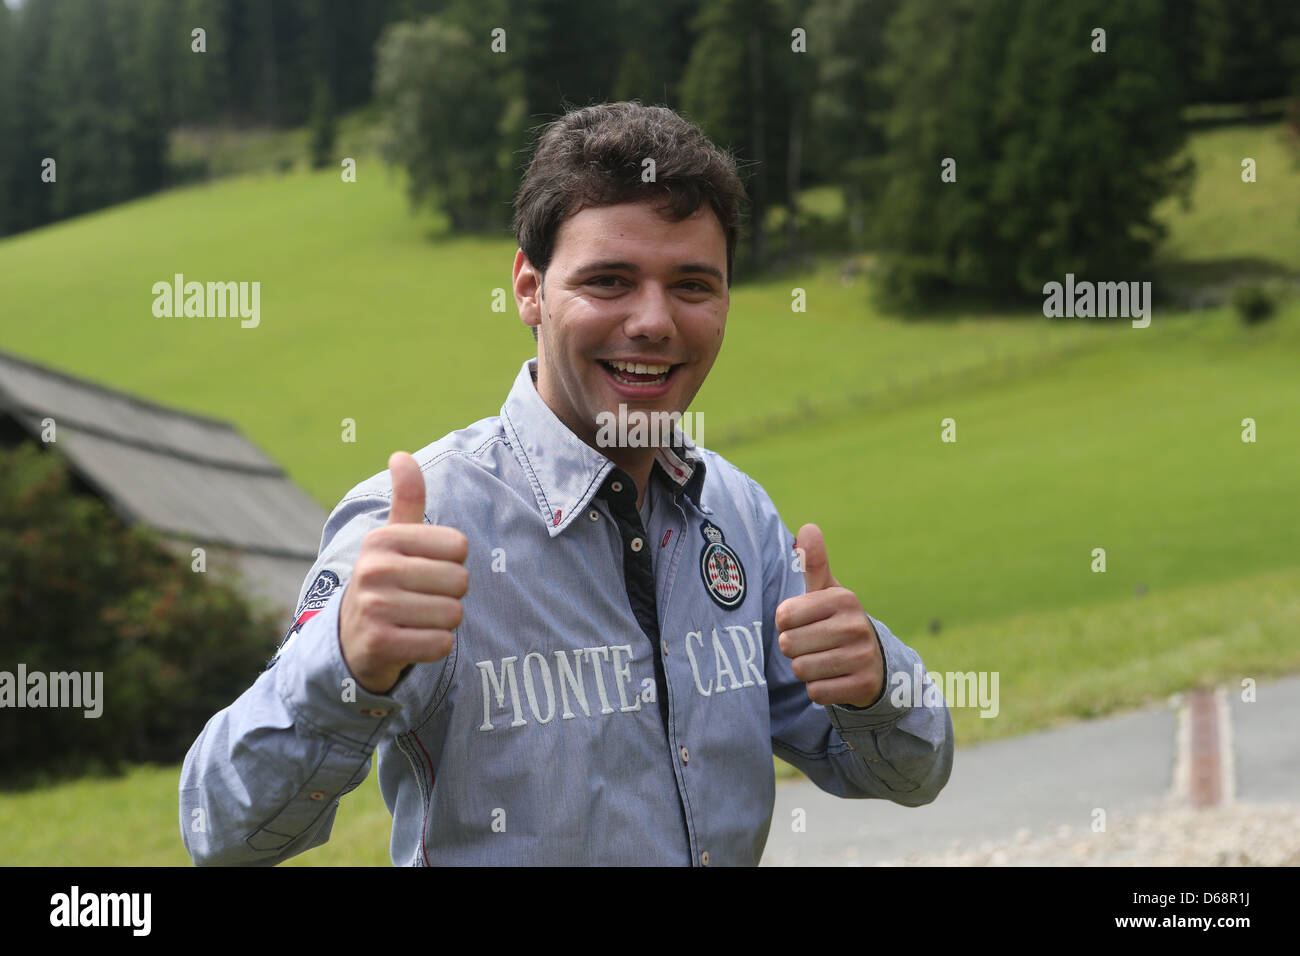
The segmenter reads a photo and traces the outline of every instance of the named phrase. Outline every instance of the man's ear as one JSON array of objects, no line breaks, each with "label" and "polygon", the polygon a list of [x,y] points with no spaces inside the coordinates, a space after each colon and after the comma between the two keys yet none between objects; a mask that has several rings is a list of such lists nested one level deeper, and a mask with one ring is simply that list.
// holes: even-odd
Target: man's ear
[{"label": "man's ear", "polygon": [[521,321],[534,329],[534,335],[542,319],[542,307],[544,303],[544,271],[535,269],[520,248],[516,254],[512,277],[512,284],[517,307]]}]

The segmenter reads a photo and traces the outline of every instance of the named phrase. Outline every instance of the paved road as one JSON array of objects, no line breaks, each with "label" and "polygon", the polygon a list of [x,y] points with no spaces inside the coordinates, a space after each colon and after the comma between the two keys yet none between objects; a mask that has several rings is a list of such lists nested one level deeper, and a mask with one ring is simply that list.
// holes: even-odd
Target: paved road
[{"label": "paved road", "polygon": [[[840,800],[803,781],[778,785],[772,828],[763,860],[763,865],[871,864],[919,853],[941,853],[959,841],[968,848],[988,842],[1009,843],[1025,828],[1036,837],[1055,832],[1064,824],[1076,832],[1090,827],[1094,808],[1103,808],[1111,821],[1172,806],[1179,753],[1179,699],[1168,704],[997,742],[957,748],[950,782],[933,804],[913,809],[878,800]],[[1280,802],[1300,799],[1300,676],[1258,685],[1256,702],[1242,703],[1240,687],[1226,687],[1232,777],[1236,802]],[[792,810],[806,812],[806,832],[794,832]]]},{"label": "paved road", "polygon": [[1258,685],[1257,699],[1254,703],[1242,702],[1240,688],[1231,688],[1228,694],[1236,796],[1239,801],[1275,802],[1300,800],[1300,677]]}]

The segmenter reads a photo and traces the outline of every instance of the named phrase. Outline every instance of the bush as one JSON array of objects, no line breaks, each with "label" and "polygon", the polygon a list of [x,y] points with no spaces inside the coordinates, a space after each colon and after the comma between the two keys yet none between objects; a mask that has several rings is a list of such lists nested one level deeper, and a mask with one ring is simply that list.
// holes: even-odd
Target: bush
[{"label": "bush", "polygon": [[1233,290],[1231,300],[1233,306],[1242,322],[1247,325],[1259,324],[1271,318],[1275,311],[1277,303],[1274,294],[1262,284],[1249,282],[1237,285]]},{"label": "bush", "polygon": [[101,717],[87,719],[82,708],[6,709],[0,723],[0,782],[8,786],[93,770],[118,771],[125,762],[176,762],[182,758],[209,717],[244,691],[262,670],[278,636],[275,618],[254,614],[236,591],[207,574],[197,574],[165,550],[151,530],[127,526],[99,499],[74,491],[63,458],[30,442],[0,452],[0,669],[16,678],[20,662],[28,672],[102,672]]}]

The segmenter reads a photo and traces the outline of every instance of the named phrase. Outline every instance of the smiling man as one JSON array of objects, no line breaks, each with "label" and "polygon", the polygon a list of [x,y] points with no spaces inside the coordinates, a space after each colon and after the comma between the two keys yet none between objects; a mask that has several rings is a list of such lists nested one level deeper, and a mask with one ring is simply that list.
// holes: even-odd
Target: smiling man
[{"label": "smiling man", "polygon": [[762,857],[774,807],[773,753],[793,763],[830,794],[917,806],[933,800],[949,778],[953,746],[951,719],[943,702],[897,708],[886,693],[887,674],[912,675],[920,659],[833,577],[821,531],[809,523],[793,538],[762,488],[728,462],[674,430],[668,442],[609,444],[606,417],[674,415],[690,407],[722,347],[743,191],[732,160],[672,110],[617,102],[572,111],[546,128],[517,196],[513,287],[521,318],[537,336],[537,357],[523,364],[499,414],[446,436],[414,454],[393,453],[388,468],[355,487],[332,512],[292,627],[271,665],[239,699],[211,719],[187,756],[180,783],[181,829],[189,854],[199,863],[275,863],[327,841],[340,798],[363,780],[377,751],[381,789],[394,819],[390,853],[394,864],[542,864],[753,865]]}]

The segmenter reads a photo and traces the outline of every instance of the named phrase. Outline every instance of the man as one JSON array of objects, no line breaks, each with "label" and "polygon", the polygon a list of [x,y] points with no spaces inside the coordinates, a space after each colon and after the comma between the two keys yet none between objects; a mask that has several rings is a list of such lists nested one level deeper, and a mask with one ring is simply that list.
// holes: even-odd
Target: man
[{"label": "man", "polygon": [[793,539],[763,489],[729,463],[673,431],[669,444],[610,443],[609,417],[640,418],[686,410],[704,381],[722,345],[742,191],[732,160],[671,110],[618,102],[572,111],[545,131],[517,197],[513,289],[522,320],[534,329],[539,354],[522,367],[499,415],[446,436],[353,488],[331,514],[291,632],[271,666],[233,705],[212,718],[186,758],[181,781],[181,826],[188,851],[198,863],[275,863],[327,841],[339,799],[362,781],[377,749],[381,789],[394,819],[391,854],[394,864],[757,864],[764,849],[774,804],[773,752],[801,768],[820,788],[843,797],[878,797],[914,807],[932,801],[948,780],[954,742],[945,705],[896,708],[885,693],[887,673],[911,674],[919,659],[832,577],[820,529],[806,524]]}]

